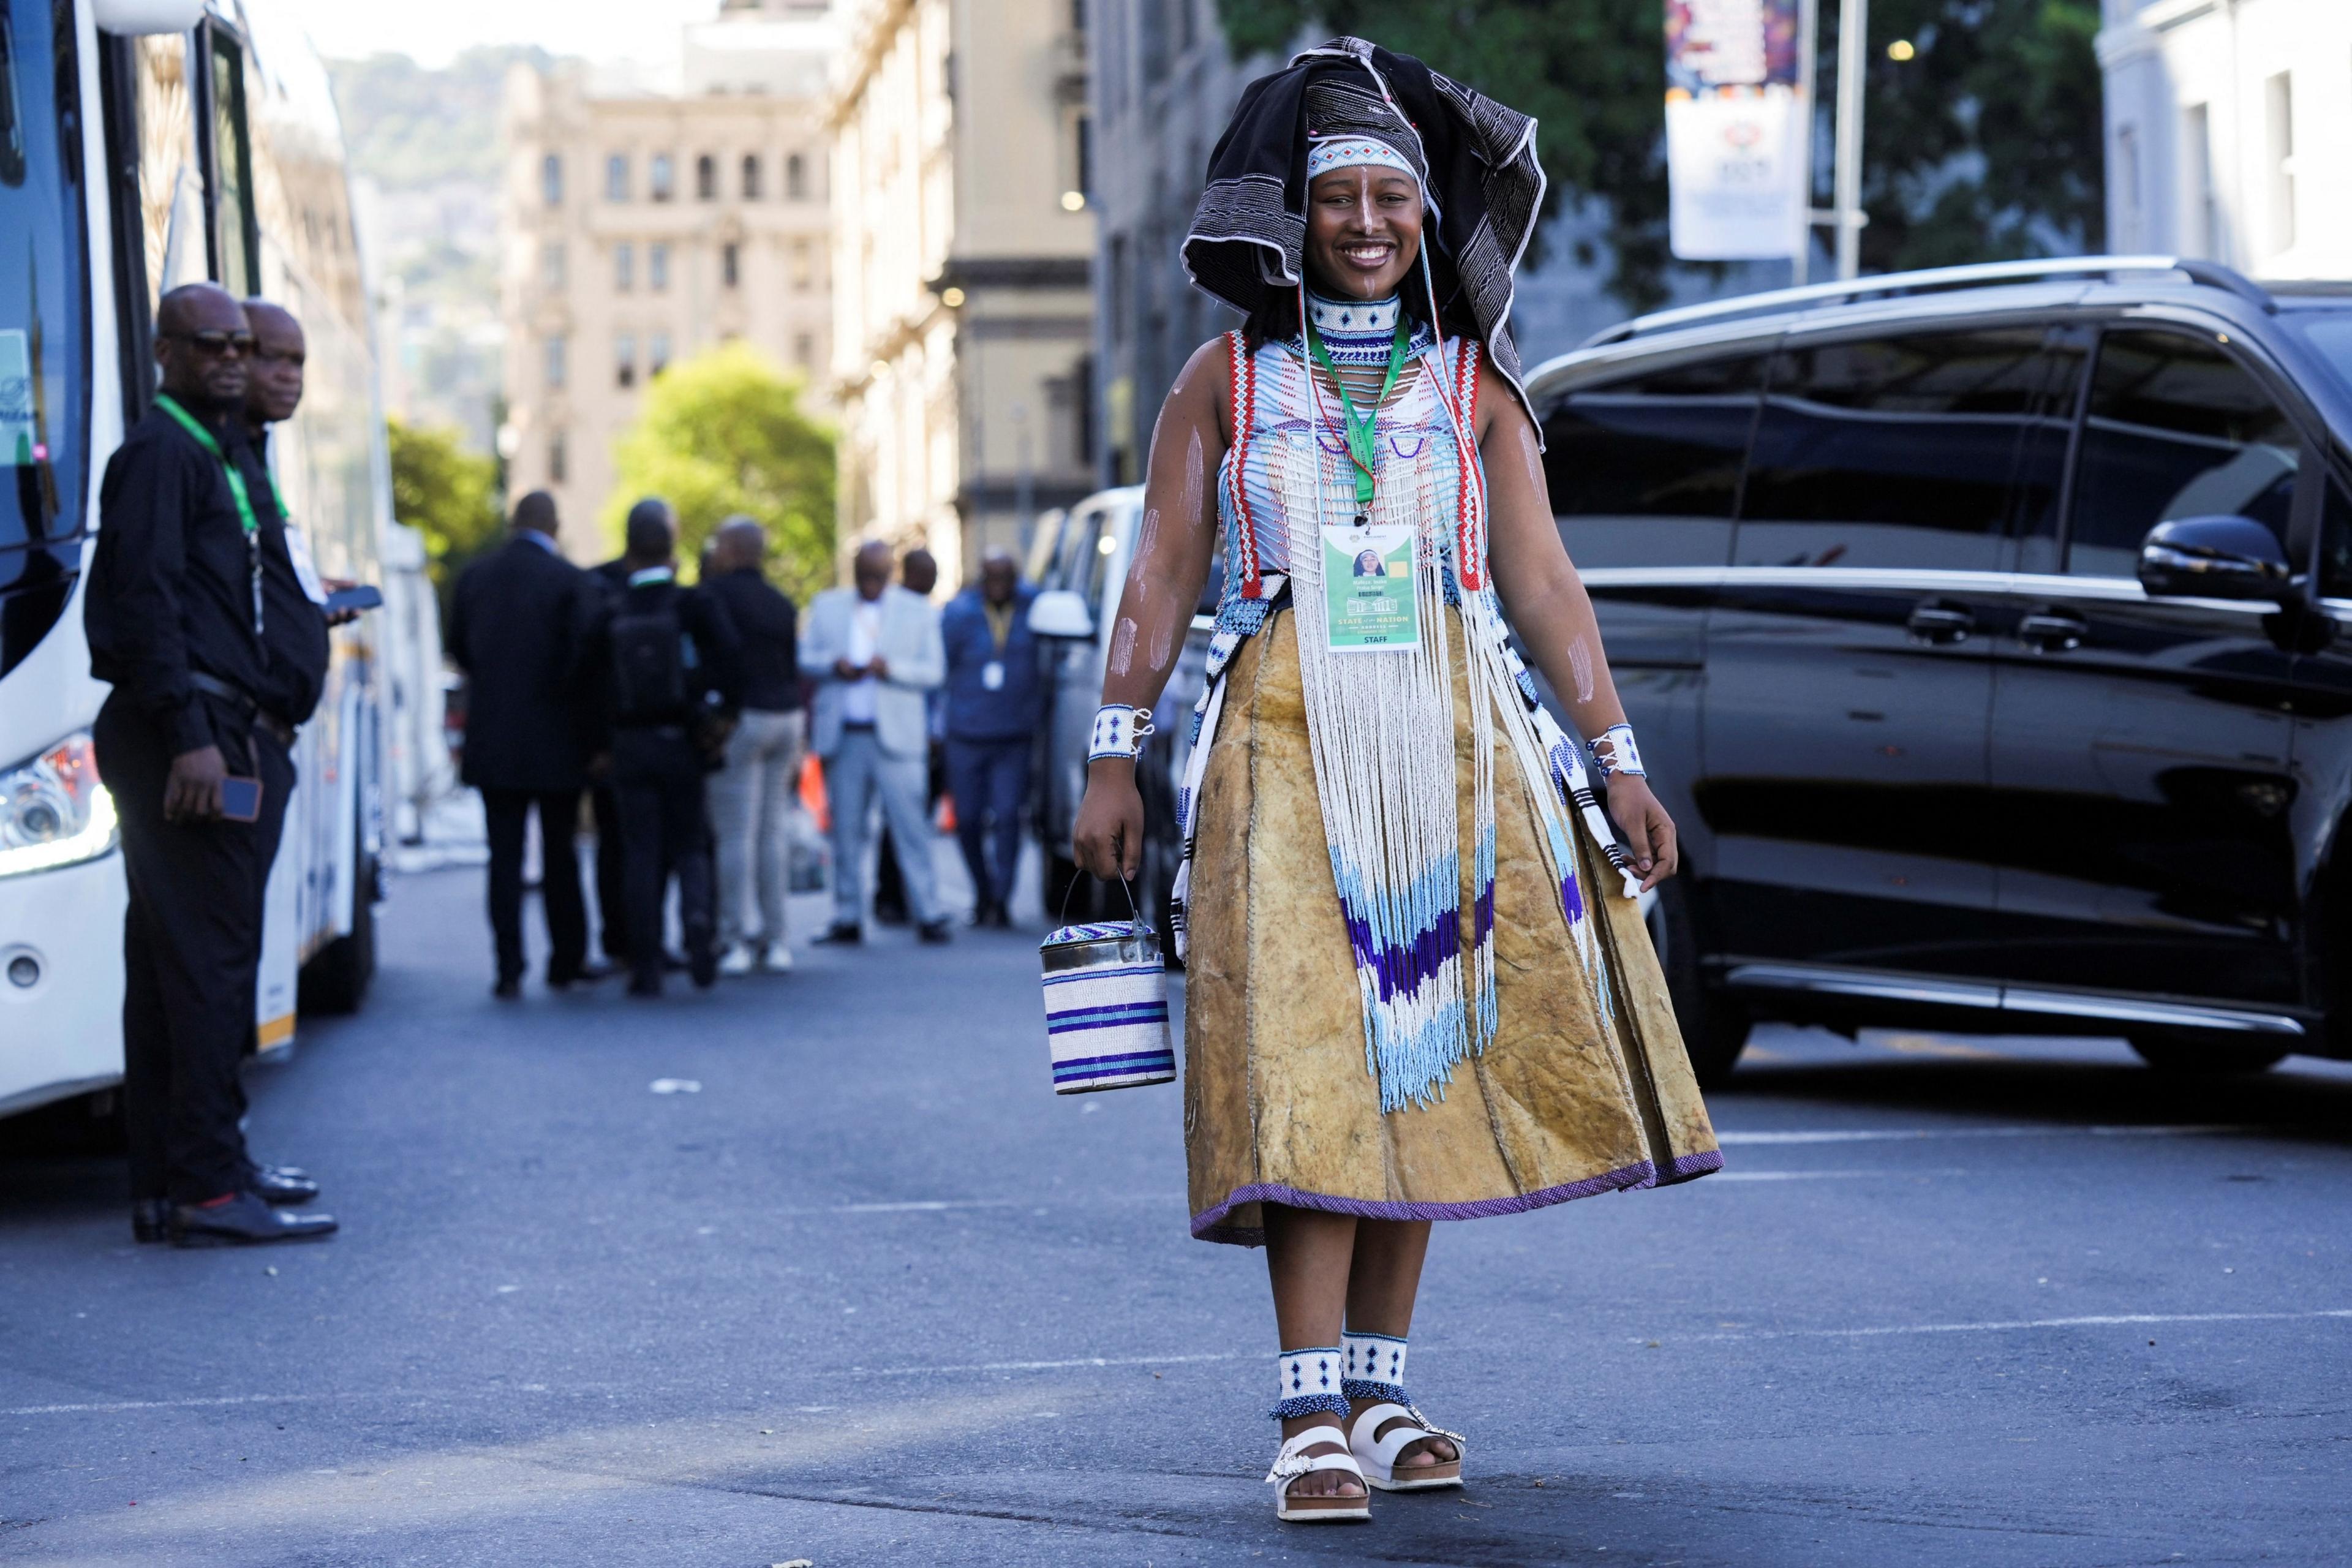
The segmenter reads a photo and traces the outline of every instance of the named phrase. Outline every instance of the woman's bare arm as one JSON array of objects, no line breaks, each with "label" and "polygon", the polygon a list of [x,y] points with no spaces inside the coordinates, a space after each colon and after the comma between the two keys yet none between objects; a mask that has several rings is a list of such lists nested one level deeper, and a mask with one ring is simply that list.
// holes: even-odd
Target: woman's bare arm
[{"label": "woman's bare arm", "polygon": [[[1567,708],[1570,724],[1584,738],[1595,738],[1626,719],[1608,667],[1593,607],[1559,535],[1533,424],[1502,376],[1482,363],[1480,369],[1480,447],[1488,485],[1491,567],[1495,584],[1528,656]],[[1675,826],[1641,776],[1619,774],[1609,783],[1608,805],[1648,889],[1673,873],[1677,862]]]},{"label": "woman's bare arm", "polygon": [[[1217,530],[1216,476],[1229,442],[1223,426],[1227,368],[1222,338],[1196,351],[1168,395],[1155,426],[1146,479],[1144,511],[1110,637],[1102,701],[1149,711],[1163,690],[1181,649],[1213,556]],[[1089,763],[1087,790],[1074,826],[1074,851],[1079,866],[1099,878],[1132,877],[1139,863],[1143,823],[1131,759],[1105,759]]]}]

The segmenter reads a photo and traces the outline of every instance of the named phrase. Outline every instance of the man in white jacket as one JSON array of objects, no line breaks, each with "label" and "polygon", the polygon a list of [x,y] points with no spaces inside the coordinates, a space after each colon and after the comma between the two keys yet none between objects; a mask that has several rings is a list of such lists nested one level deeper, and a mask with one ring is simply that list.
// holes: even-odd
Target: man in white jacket
[{"label": "man in white jacket", "polygon": [[945,660],[938,611],[922,596],[891,584],[892,553],[887,544],[871,541],[858,550],[854,565],[855,587],[828,589],[812,600],[801,645],[801,666],[818,681],[812,719],[812,747],[822,761],[832,822],[835,919],[822,942],[854,943],[862,941],[868,819],[877,793],[888,823],[920,940],[936,944],[950,941],[948,924],[939,903],[930,852],[934,837],[925,812],[928,731],[925,694],[943,682]]}]

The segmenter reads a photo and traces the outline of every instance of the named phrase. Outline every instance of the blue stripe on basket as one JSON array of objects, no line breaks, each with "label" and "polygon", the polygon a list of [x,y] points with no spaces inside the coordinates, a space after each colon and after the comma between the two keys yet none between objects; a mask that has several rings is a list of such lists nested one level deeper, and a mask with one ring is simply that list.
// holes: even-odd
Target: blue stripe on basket
[{"label": "blue stripe on basket", "polygon": [[1129,1017],[1142,1021],[1166,1016],[1167,1004],[1164,999],[1155,998],[1151,1000],[1099,1005],[1093,1006],[1050,1010],[1047,1015],[1049,1026],[1114,1017]]},{"label": "blue stripe on basket", "polygon": [[1089,1068],[1057,1068],[1054,1075],[1055,1082],[1059,1083],[1110,1077],[1124,1077],[1163,1073],[1172,1076],[1174,1071],[1173,1057],[1161,1057],[1117,1065]]},{"label": "blue stripe on basket", "polygon": [[1099,1070],[1111,1064],[1158,1064],[1173,1065],[1173,1049],[1160,1049],[1083,1058],[1066,1058],[1054,1064],[1055,1073],[1083,1069]]},{"label": "blue stripe on basket", "polygon": [[1044,984],[1049,987],[1058,984],[1137,976],[1159,976],[1165,973],[1163,964],[1150,964],[1111,968],[1094,968],[1064,972],[1044,976]]},{"label": "blue stripe on basket", "polygon": [[1110,1028],[1139,1027],[1167,1024],[1167,1016],[1163,1006],[1153,1010],[1124,1013],[1110,1016],[1066,1022],[1048,1019],[1048,1037],[1065,1034]]}]

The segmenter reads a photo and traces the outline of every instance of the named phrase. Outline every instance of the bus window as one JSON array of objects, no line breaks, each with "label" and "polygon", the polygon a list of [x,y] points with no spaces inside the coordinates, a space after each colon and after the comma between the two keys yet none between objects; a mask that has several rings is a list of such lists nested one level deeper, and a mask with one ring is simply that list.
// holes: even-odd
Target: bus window
[{"label": "bus window", "polygon": [[224,287],[243,297],[261,292],[257,265],[257,229],[253,205],[252,163],[241,49],[234,38],[215,26],[206,29],[211,68],[211,111],[213,122],[214,223],[215,278]]},{"label": "bus window", "polygon": [[0,676],[14,668],[58,619],[79,568],[88,458],[88,278],[77,105],[68,96],[78,78],[70,10],[42,0],[0,0]]}]

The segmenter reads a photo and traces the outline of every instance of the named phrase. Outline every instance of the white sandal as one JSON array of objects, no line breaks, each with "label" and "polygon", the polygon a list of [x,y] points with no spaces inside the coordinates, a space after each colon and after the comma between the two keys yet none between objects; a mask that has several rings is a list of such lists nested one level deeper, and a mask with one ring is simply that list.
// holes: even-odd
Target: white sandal
[{"label": "white sandal", "polygon": [[[1265,1480],[1276,1486],[1276,1503],[1277,1521],[1288,1522],[1344,1522],[1370,1521],[1369,1490],[1355,1496],[1334,1495],[1293,1497],[1290,1488],[1297,1479],[1314,1472],[1333,1471],[1351,1476],[1361,1485],[1367,1481],[1363,1471],[1349,1450],[1345,1430],[1338,1426],[1318,1424],[1284,1441]],[[1311,1456],[1307,1449],[1326,1445],[1338,1451]]]},{"label": "white sandal", "polygon": [[[1370,1486],[1388,1491],[1406,1491],[1462,1486],[1462,1461],[1466,1449],[1462,1435],[1431,1426],[1416,1407],[1387,1402],[1371,1405],[1351,1417],[1347,1425],[1350,1449]],[[1449,1462],[1406,1467],[1401,1474],[1394,1461],[1411,1445],[1433,1438],[1444,1438],[1454,1445],[1456,1457]]]}]

